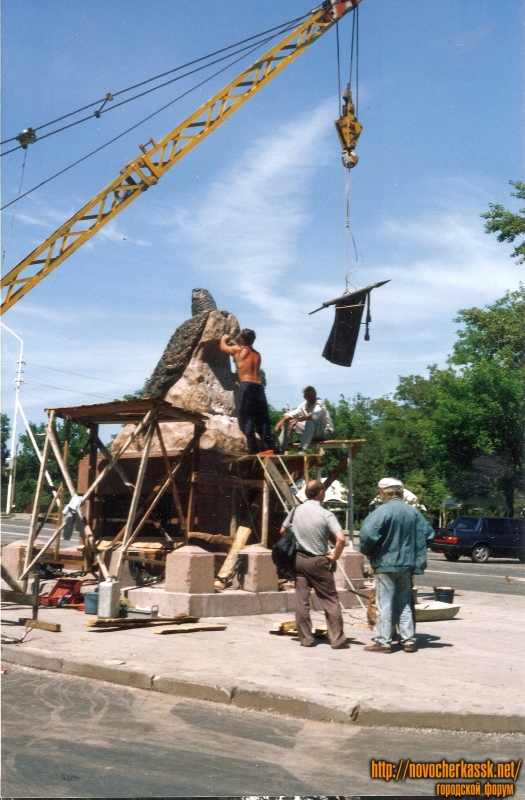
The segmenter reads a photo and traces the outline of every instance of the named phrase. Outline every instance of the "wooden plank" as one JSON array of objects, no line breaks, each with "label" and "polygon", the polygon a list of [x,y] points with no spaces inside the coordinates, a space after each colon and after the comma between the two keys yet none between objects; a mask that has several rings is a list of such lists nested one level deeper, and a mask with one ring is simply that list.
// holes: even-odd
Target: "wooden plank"
[{"label": "wooden plank", "polygon": [[38,598],[36,598],[32,595],[20,592],[5,590],[1,590],[1,598],[2,602],[12,602],[21,605],[38,606]]},{"label": "wooden plank", "polygon": [[222,534],[212,534],[201,532],[188,532],[189,539],[198,539],[212,543],[216,543],[230,547],[234,541],[234,536],[226,536]]},{"label": "wooden plank", "polygon": [[138,625],[167,624],[194,623],[199,621],[199,617],[180,614],[173,617],[159,617],[139,619],[140,618],[121,618],[93,619],[85,622],[85,627],[110,627],[119,626],[132,628]]},{"label": "wooden plank", "polygon": [[289,506],[293,507],[300,504],[300,502],[294,494],[292,493],[290,488],[283,476],[279,471],[275,463],[269,458],[265,458],[264,463],[267,472],[283,496]]},{"label": "wooden plank", "polygon": [[264,483],[262,495],[261,524],[261,529],[260,544],[267,549],[268,545],[269,512],[269,499],[270,493],[269,484],[266,479]]},{"label": "wooden plank", "polygon": [[246,544],[251,533],[251,529],[240,525],[236,532],[234,540],[223,565],[217,577],[226,577],[232,570],[235,564],[239,552]]},{"label": "wooden plank", "polygon": [[61,625],[58,623],[44,622],[46,621],[41,620],[26,618],[19,618],[19,624],[24,625],[29,628],[36,628],[53,632],[61,632]]},{"label": "wooden plank", "polygon": [[18,592],[24,594],[24,590],[22,586],[16,581],[12,577],[5,566],[1,563],[1,577],[10,587],[13,591]]},{"label": "wooden plank", "polygon": [[209,631],[219,631],[226,630],[228,626],[225,624],[204,624],[200,625],[183,625],[172,628],[157,628],[153,633],[162,635],[169,634],[191,633]]},{"label": "wooden plank", "polygon": [[329,488],[336,479],[344,472],[348,465],[348,455],[345,454],[334,468],[323,482],[323,487],[325,491]]},{"label": "wooden plank", "polygon": [[210,474],[197,472],[192,472],[191,482],[203,485],[207,485],[226,486],[232,488],[244,488],[263,489],[263,479],[244,479],[233,476],[229,477],[228,476],[222,477]]}]

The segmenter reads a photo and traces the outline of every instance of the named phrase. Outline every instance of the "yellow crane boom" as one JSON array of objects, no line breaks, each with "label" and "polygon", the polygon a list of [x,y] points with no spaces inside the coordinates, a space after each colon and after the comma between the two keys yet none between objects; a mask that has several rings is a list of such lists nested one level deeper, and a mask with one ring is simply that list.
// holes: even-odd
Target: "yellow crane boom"
[{"label": "yellow crane boom", "polygon": [[7,290],[0,309],[4,313],[144,191],[154,184],[178,161],[230,116],[243,104],[348,12],[354,9],[361,0],[324,0],[322,8],[313,11],[309,17],[269,51],[157,143],[150,139],[149,145],[140,147],[143,154],[132,160],[120,171],[120,175],[76,213],[2,278],[1,288]]}]

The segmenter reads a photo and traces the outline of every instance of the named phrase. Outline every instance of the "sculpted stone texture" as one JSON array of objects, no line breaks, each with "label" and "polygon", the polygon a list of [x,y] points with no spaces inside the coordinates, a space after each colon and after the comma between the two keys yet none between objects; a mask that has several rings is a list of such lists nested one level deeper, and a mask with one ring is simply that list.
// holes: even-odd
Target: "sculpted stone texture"
[{"label": "sculpted stone texture", "polygon": [[[278,591],[278,576],[276,568],[273,562],[271,552],[267,549],[258,544],[245,546],[239,553],[248,556],[247,571],[242,586],[245,591],[256,592],[274,592]],[[233,584],[236,589],[240,586],[238,579],[236,577]]]},{"label": "sculpted stone texture", "polygon": [[197,546],[188,545],[179,548],[167,556],[166,563],[165,592],[175,592],[197,594],[214,592],[214,555]]},{"label": "sculpted stone texture", "polygon": [[[349,579],[364,577],[364,555],[349,547],[345,547],[337,563],[341,565]],[[334,575],[336,588],[341,589],[347,589],[348,585],[342,570],[338,567]],[[354,584],[354,588],[360,590],[362,584]]]},{"label": "sculpted stone texture", "polygon": [[204,330],[209,312],[204,312],[188,320],[178,327],[170,339],[166,348],[152,375],[145,386],[144,396],[159,399],[163,399],[170,387],[181,377]]},{"label": "sculpted stone texture", "polygon": [[[215,449],[223,451],[246,453],[246,439],[238,427],[237,419],[231,416],[219,415],[214,415],[209,417],[205,424],[205,430],[200,439],[200,448],[204,450]],[[182,422],[169,422],[160,424],[162,434],[166,449],[169,452],[182,450],[194,435],[194,424]],[[134,429],[135,425],[127,425],[118,433],[113,442],[111,450],[115,452]],[[144,446],[145,437],[138,437],[127,452],[132,453],[140,453]],[[152,439],[150,453],[155,454],[162,453],[156,432]]]},{"label": "sculpted stone texture", "polygon": [[202,288],[195,288],[192,292],[192,306],[191,304],[192,317],[205,311],[210,311],[217,310],[216,304],[210,292]]},{"label": "sculpted stone texture", "polygon": [[[200,448],[243,453],[247,451],[246,440],[239,428],[236,416],[235,399],[236,380],[232,372],[229,354],[221,353],[219,343],[223,333],[235,339],[240,331],[239,324],[235,316],[227,311],[218,311],[212,296],[206,289],[193,289],[192,298],[192,317],[176,329],[145,388],[145,396],[162,399],[177,407],[209,415],[200,443]],[[168,451],[182,450],[193,436],[193,424],[182,422],[161,423],[162,436]],[[127,425],[116,437],[112,445],[112,453],[116,450],[133,429],[133,425]],[[144,445],[144,437],[139,437],[127,452],[141,452]],[[156,433],[152,439],[151,453],[162,452]]]},{"label": "sculpted stone texture", "polygon": [[237,319],[233,315],[226,312],[212,311],[208,313],[206,324],[189,362],[182,375],[167,393],[165,399],[173,405],[187,410],[231,416],[235,415],[235,401],[234,397],[235,381],[231,368],[229,355],[220,351],[219,345],[221,336],[226,333],[235,338],[240,331]]}]

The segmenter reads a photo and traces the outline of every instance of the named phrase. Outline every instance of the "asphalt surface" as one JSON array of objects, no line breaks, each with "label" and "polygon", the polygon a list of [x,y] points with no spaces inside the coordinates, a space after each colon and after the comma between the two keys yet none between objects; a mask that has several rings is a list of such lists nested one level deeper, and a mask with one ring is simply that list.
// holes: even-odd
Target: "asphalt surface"
[{"label": "asphalt surface", "polygon": [[[525,735],[469,733],[403,728],[372,728],[317,722],[223,706],[10,665],[2,680],[3,704],[3,774],[2,797],[151,797],[268,795],[435,796],[436,780],[407,778],[405,782],[370,778],[370,759],[399,763],[400,759],[410,758],[412,762],[459,761],[517,761],[524,755]],[[525,778],[519,777],[513,796],[525,797]]]},{"label": "asphalt surface", "polygon": [[[27,539],[29,534],[30,519],[10,518],[2,518],[0,526],[1,530],[1,543],[4,545],[19,540]],[[46,524],[43,528],[36,541],[45,541],[53,534],[56,529],[55,525]],[[79,541],[78,533],[73,532],[72,538],[67,542],[62,542],[62,546],[74,546],[78,545]]]},{"label": "asphalt surface", "polygon": [[423,576],[415,576],[415,586],[445,586],[452,587],[458,590],[502,594],[525,595],[525,565],[521,564],[515,559],[490,559],[486,564],[477,564],[466,558],[462,558],[457,562],[448,562],[443,555],[427,551],[427,568]]},{"label": "asphalt surface", "polygon": [[[486,564],[475,564],[465,557],[456,562],[448,562],[442,554],[433,553],[430,549],[427,554],[428,567],[424,575],[415,579],[415,586],[450,586],[458,590],[504,594],[525,595],[525,565],[521,564],[515,559],[490,559]],[[27,538],[29,530],[29,519],[3,519],[1,523],[1,543],[5,544],[21,539]],[[47,539],[55,529],[53,525],[45,525],[40,538]],[[78,544],[78,534],[74,533],[67,546],[74,546]]]}]

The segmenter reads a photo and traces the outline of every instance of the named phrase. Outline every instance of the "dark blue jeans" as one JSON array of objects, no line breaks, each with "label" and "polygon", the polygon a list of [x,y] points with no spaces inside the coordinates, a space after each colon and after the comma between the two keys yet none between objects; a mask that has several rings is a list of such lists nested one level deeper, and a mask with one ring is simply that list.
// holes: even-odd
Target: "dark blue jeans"
[{"label": "dark blue jeans", "polygon": [[263,385],[255,382],[244,381],[239,384],[237,404],[238,404],[238,419],[240,428],[247,438],[248,450],[249,454],[256,454],[258,451],[255,433],[259,433],[263,446],[263,450],[274,449],[274,445],[268,411],[268,406]]}]

